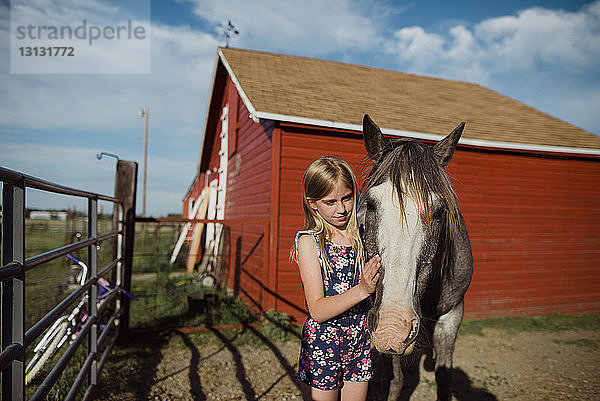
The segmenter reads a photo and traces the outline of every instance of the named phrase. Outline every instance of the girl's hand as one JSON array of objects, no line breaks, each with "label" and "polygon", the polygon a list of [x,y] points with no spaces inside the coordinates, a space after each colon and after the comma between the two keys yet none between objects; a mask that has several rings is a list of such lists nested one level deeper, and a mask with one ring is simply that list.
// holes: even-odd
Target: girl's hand
[{"label": "girl's hand", "polygon": [[371,294],[375,291],[377,282],[381,274],[380,272],[381,264],[381,257],[378,255],[376,255],[369,260],[369,261],[365,263],[361,276],[359,284],[367,296]]}]

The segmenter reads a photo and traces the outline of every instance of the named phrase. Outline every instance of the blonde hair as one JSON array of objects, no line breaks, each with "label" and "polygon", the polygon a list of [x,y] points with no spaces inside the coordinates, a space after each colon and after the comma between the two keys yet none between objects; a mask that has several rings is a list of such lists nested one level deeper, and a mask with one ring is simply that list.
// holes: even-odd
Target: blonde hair
[{"label": "blonde hair", "polygon": [[[355,267],[361,272],[364,264],[364,250],[360,236],[357,218],[357,209],[358,187],[356,178],[349,164],[341,158],[334,156],[323,156],[312,162],[304,173],[302,184],[302,203],[304,215],[304,229],[314,234],[318,243],[326,276],[332,271],[325,249],[325,240],[331,239],[333,235],[333,227],[323,219],[321,215],[310,207],[309,201],[317,201],[331,193],[339,180],[352,191],[353,199],[353,208],[349,218],[346,230],[351,238],[356,257]],[[290,248],[290,259],[298,264],[298,256],[295,241]]]}]

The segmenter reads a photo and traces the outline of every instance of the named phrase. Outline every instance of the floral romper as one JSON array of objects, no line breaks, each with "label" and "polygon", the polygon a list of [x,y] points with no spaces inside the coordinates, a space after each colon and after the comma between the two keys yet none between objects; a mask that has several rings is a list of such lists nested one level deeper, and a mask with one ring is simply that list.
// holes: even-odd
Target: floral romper
[{"label": "floral romper", "polygon": [[[369,304],[367,299],[339,315],[320,324],[310,317],[310,313],[303,326],[301,346],[297,376],[300,381],[323,391],[339,389],[345,381],[368,381],[372,376],[372,369],[370,355],[370,337],[366,324],[366,314]],[[296,236],[296,246],[300,236],[304,234],[310,234],[316,244],[322,273],[325,296],[333,296],[344,292],[358,284],[360,277],[355,270],[355,262],[356,258],[354,248],[336,244],[325,240],[325,249],[332,271],[326,277],[321,254],[316,237],[308,231],[299,231]]]}]

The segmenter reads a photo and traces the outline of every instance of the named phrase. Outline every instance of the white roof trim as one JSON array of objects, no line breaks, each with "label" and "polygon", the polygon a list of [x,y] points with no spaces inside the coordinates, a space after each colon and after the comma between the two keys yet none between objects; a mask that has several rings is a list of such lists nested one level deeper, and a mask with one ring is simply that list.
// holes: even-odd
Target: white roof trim
[{"label": "white roof trim", "polygon": [[[483,147],[549,152],[571,153],[595,155],[600,155],[600,149],[579,148],[528,144],[473,139],[462,137],[459,142],[461,144]],[[314,119],[302,117],[284,115],[257,111],[254,116],[262,119],[266,119],[296,123],[319,126],[363,132],[361,125]],[[438,141],[445,137],[444,136],[436,134],[381,128],[382,132],[387,135],[429,140]]]},{"label": "white roof trim", "polygon": [[[257,119],[264,119],[311,125],[349,130],[362,132],[362,127],[361,125],[309,118],[297,116],[292,116],[266,112],[257,111],[243,90],[220,48],[218,52],[220,59],[225,67],[246,107],[250,113],[249,117],[258,122]],[[466,138],[461,138],[459,142],[461,144],[493,148],[565,153],[593,155],[600,155],[600,149],[579,148],[528,144],[509,142],[491,141]],[[382,132],[388,135],[438,141],[444,137],[437,134],[424,133],[391,129],[381,128]]]},{"label": "white roof trim", "polygon": [[577,154],[596,155],[600,155],[600,149],[583,148],[565,147],[545,145],[521,144],[523,143],[506,142],[482,140],[467,138],[462,138],[458,143],[483,147],[502,148],[507,149],[526,150],[548,152],[568,153]]},{"label": "white roof trim", "polygon": [[218,52],[220,59],[222,62],[233,82],[236,88],[246,107],[250,113],[250,117],[253,118],[256,116],[256,110],[243,90],[237,78],[233,72],[224,55],[219,48]]}]

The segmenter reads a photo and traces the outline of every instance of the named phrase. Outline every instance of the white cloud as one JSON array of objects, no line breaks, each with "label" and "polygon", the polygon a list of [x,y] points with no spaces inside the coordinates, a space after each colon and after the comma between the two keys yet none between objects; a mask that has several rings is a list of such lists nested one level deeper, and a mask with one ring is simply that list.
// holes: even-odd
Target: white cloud
[{"label": "white cloud", "polygon": [[439,35],[425,32],[423,28],[418,26],[403,28],[394,33],[395,40],[387,43],[387,48],[389,52],[397,55],[398,59],[404,62],[409,62],[418,68],[422,68],[430,65],[436,61],[443,49],[444,43],[444,38]]},{"label": "white cloud", "polygon": [[[506,59],[506,63],[501,64],[502,68],[533,68],[537,62],[562,65],[572,69],[586,69],[596,65],[600,58],[600,35],[598,31],[600,2],[596,2],[578,12],[567,12],[534,8],[525,10],[513,17],[504,17],[485,20],[474,27],[474,33],[480,41],[480,45],[488,50],[489,55],[495,55]],[[508,64],[511,62],[519,62],[515,65]]]},{"label": "white cloud", "polygon": [[489,74],[508,71],[538,69],[537,63],[542,63],[554,67],[562,67],[572,70],[583,70],[597,67],[600,57],[600,2],[596,1],[578,12],[569,12],[539,8],[526,9],[515,16],[506,16],[484,20],[471,29],[461,26],[452,27],[446,36],[425,32],[421,27],[409,27],[398,30],[394,35],[395,40],[388,44],[388,50],[396,55],[401,65],[414,66],[425,66],[424,61],[431,70],[436,65],[442,64],[441,70],[459,75],[459,67],[464,63],[484,65]]},{"label": "white cloud", "polygon": [[377,25],[373,22],[376,15],[384,15],[389,12],[383,6],[373,2],[344,0],[327,1],[307,0],[300,3],[283,1],[255,1],[235,0],[231,1],[213,0],[191,0],[195,5],[195,14],[216,25],[232,20],[240,34],[232,40],[232,47],[254,47],[258,44],[264,49],[298,55],[299,50],[306,56],[316,56],[335,53],[366,51],[378,44]]},{"label": "white cloud", "polygon": [[[400,70],[414,73],[475,82],[499,91],[567,121],[590,121],[590,115],[597,115],[597,104],[580,101],[592,87],[598,88],[600,77],[597,71],[600,59],[600,1],[596,1],[575,12],[552,10],[537,7],[524,10],[515,15],[487,19],[471,27],[457,25],[451,28],[444,34],[428,32],[419,26],[405,27],[394,32],[393,37],[386,41],[385,50],[396,59]],[[595,119],[584,128],[600,134],[600,122]],[[568,107],[567,104],[577,104],[579,107]]]}]

